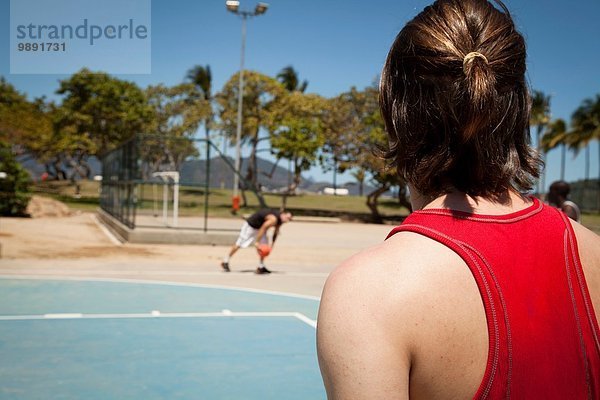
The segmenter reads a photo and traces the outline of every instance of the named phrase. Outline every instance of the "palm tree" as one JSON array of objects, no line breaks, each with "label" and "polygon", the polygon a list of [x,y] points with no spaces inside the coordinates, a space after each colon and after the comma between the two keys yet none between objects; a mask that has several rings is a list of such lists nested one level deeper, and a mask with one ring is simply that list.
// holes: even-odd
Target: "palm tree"
[{"label": "palm tree", "polygon": [[[213,100],[212,93],[212,76],[209,64],[205,66],[197,65],[188,70],[186,77],[187,80],[194,84],[204,100],[211,104]],[[208,205],[209,188],[210,166],[210,131],[214,118],[214,114],[211,106],[211,111],[204,121],[205,128],[206,150],[206,171],[205,194],[205,228],[206,224]]]},{"label": "palm tree", "polygon": [[[279,82],[283,85],[288,92],[293,92],[297,91],[303,93],[304,93],[308,85],[307,79],[300,83],[298,74],[291,65],[284,68],[278,73],[276,77]],[[288,184],[288,189],[284,195],[282,201],[282,207],[285,208],[287,201],[287,197],[292,191],[292,185]],[[279,161],[279,158],[276,163],[276,165]]]},{"label": "palm tree", "polygon": [[570,134],[567,130],[566,122],[562,119],[557,119],[549,123],[547,131],[541,138],[541,147],[543,152],[546,153],[560,145],[561,147],[560,180],[564,180],[565,172],[566,144],[567,145],[570,138]]},{"label": "palm tree", "polygon": [[[536,144],[538,151],[544,160],[545,153],[543,151],[541,144],[541,139],[543,131],[550,121],[550,96],[541,91],[533,90],[532,99],[530,121],[530,126],[536,126]],[[541,179],[537,182],[537,192],[541,193],[544,189],[545,170],[543,170]]]},{"label": "palm tree", "polygon": [[286,89],[291,92],[298,91],[304,93],[308,85],[308,81],[304,80],[301,84],[299,80],[298,74],[291,65],[284,68],[278,73],[276,77],[279,82],[283,84]]},{"label": "palm tree", "polygon": [[[204,66],[198,65],[187,71],[186,79],[190,82],[195,85],[204,100],[211,102],[212,100],[212,76],[209,64]],[[205,125],[206,139],[208,139],[213,116],[212,112],[211,115],[205,119]]]},{"label": "palm tree", "polygon": [[[600,93],[593,99],[585,99],[572,115],[572,123],[574,135],[570,145],[577,153],[581,148],[585,148],[585,180],[584,191],[586,189],[590,173],[590,156],[589,143],[594,140],[600,141]],[[598,209],[600,209],[600,142],[599,144],[599,154],[598,201]]]}]

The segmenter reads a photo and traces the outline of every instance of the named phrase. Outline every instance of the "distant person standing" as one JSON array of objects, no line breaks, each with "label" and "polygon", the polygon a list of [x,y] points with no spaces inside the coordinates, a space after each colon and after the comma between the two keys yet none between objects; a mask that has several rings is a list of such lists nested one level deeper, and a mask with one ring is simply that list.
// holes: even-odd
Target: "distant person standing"
[{"label": "distant person standing", "polygon": [[556,181],[551,184],[547,198],[548,202],[552,205],[562,210],[568,217],[577,222],[580,222],[580,217],[581,215],[579,207],[572,201],[568,200],[568,196],[570,192],[570,185],[564,181]]},{"label": "distant person standing", "polygon": [[[241,248],[246,248],[252,245],[256,247],[259,258],[259,265],[254,273],[259,274],[267,274],[272,272],[264,266],[264,259],[273,247],[282,224],[288,222],[292,219],[292,214],[288,211],[278,211],[262,209],[248,217],[241,228],[240,235],[228,254],[223,260],[221,266],[225,272],[230,272],[229,260]],[[274,228],[270,245],[267,235],[268,230]]]}]

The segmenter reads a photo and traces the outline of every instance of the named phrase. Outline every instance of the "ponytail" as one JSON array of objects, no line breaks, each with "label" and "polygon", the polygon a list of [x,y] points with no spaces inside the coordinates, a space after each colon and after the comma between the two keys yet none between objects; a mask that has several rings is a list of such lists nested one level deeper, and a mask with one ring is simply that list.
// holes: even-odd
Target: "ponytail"
[{"label": "ponytail", "polygon": [[470,120],[466,121],[462,134],[463,142],[467,142],[478,132],[487,128],[487,122],[489,119],[489,111],[493,106],[494,99],[498,96],[495,88],[496,82],[495,76],[489,64],[489,60],[484,54],[477,52],[470,52],[463,58],[463,72],[465,76],[465,85],[467,89],[467,98]]},{"label": "ponytail", "polygon": [[517,30],[507,9],[500,0],[438,0],[427,7],[401,30],[391,48],[382,71],[380,86],[380,107],[388,135],[390,145],[385,157],[398,169],[398,174],[424,196],[434,196],[456,190],[477,196],[493,196],[510,188],[524,192],[531,189],[534,179],[538,177],[541,164],[540,158],[530,144],[529,117],[529,96],[525,78],[526,62],[526,48],[524,38]]}]

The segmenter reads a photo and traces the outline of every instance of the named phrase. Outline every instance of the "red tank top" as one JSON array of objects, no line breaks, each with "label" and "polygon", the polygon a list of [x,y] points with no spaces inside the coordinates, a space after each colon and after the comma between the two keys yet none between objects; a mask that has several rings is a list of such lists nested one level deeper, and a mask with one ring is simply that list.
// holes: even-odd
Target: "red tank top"
[{"label": "red tank top", "polygon": [[398,232],[409,231],[426,236],[443,244],[454,251],[466,262],[476,281],[484,304],[489,336],[489,350],[485,374],[474,399],[600,399],[600,333],[579,258],[576,239],[568,219],[559,211],[533,199],[533,205],[523,210],[507,215],[495,216],[481,215],[441,209],[430,209],[413,212],[400,226],[393,229],[388,238]]}]

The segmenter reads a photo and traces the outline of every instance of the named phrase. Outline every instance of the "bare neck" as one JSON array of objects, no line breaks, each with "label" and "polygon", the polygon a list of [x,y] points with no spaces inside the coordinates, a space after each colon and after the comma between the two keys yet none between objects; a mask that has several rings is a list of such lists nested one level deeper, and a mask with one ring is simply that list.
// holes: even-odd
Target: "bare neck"
[{"label": "bare neck", "polygon": [[531,200],[515,191],[509,190],[493,198],[475,197],[470,196],[462,192],[454,191],[432,199],[424,196],[411,187],[411,203],[414,210],[429,209],[448,209],[472,213],[492,215],[500,215],[509,213],[523,209],[531,205]]}]

